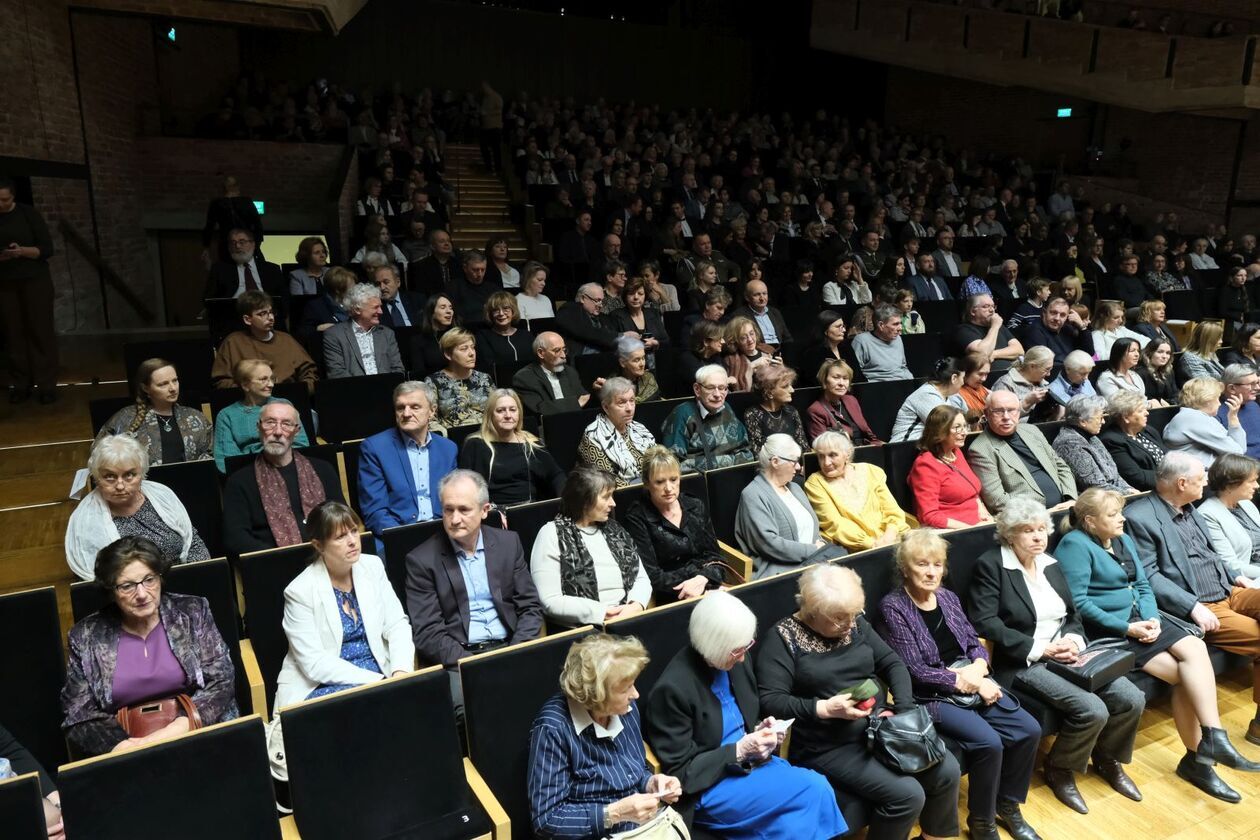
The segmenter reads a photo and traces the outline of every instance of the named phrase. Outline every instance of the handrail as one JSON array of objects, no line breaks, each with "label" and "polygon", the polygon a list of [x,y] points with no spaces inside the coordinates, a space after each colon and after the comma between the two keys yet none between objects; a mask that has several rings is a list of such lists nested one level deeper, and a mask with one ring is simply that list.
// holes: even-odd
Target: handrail
[{"label": "handrail", "polygon": [[155,314],[143,300],[129,287],[124,279],[106,263],[82,234],[67,220],[63,219],[58,222],[58,228],[65,241],[90,263],[100,274],[103,280],[117,292],[136,312],[144,322],[149,323],[155,321]]}]

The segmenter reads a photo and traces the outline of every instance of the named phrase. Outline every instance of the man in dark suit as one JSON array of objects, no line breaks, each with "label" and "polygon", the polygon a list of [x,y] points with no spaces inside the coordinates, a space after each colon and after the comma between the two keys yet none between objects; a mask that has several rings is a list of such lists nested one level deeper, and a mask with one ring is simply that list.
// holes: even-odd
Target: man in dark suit
[{"label": "man in dark suit", "polygon": [[1053,352],[1056,366],[1064,364],[1067,355],[1081,346],[1083,323],[1078,315],[1071,310],[1066,300],[1060,296],[1047,301],[1043,306],[1040,318],[1025,320],[1017,331],[1017,337],[1024,347],[1046,346]]},{"label": "man in dark suit", "polygon": [[596,283],[586,283],[578,289],[574,302],[559,308],[556,319],[558,331],[565,337],[568,347],[568,354],[574,357],[588,353],[611,352],[618,334],[606,326],[601,314],[605,293],[603,287]]},{"label": "man in dark suit", "polygon": [[581,264],[591,265],[600,262],[600,245],[591,233],[593,225],[593,217],[589,210],[583,210],[576,215],[574,227],[562,235],[557,246],[556,257],[558,262],[574,265]]},{"label": "man in dark suit", "polygon": [[519,537],[511,530],[482,527],[491,509],[485,479],[475,471],[459,469],[447,474],[439,484],[443,530],[406,555],[406,599],[416,650],[422,665],[439,664],[448,669],[457,718],[462,719],[462,696],[457,665],[462,657],[539,637],[543,621],[541,605]]},{"label": "man in dark suit", "polygon": [[486,319],[484,308],[491,295],[503,290],[501,275],[497,270],[491,274],[487,273],[487,257],[478,250],[469,250],[462,254],[462,274],[453,279],[448,291],[457,315],[465,325],[484,323]]},{"label": "man in dark suit", "polygon": [[563,337],[555,332],[547,331],[538,335],[532,345],[538,361],[519,370],[513,375],[512,386],[518,393],[527,412],[537,416],[564,411],[576,411],[588,405],[590,396],[583,387],[577,371],[567,365],[567,349]]},{"label": "man in dark suit", "polygon": [[422,295],[401,289],[397,268],[393,265],[378,266],[373,273],[373,280],[380,290],[382,307],[381,324],[390,328],[419,326],[422,318],[425,300]]},{"label": "man in dark suit", "polygon": [[281,268],[276,264],[260,260],[256,258],[254,234],[243,228],[233,228],[228,235],[231,262],[217,262],[212,265],[206,282],[205,297],[234,298],[249,290],[259,290],[267,292],[274,300],[282,300],[287,292],[287,285]]},{"label": "man in dark suit", "polygon": [[458,265],[453,254],[453,246],[449,232],[440,229],[430,231],[429,238],[430,255],[416,262],[409,271],[412,280],[410,285],[427,295],[433,295],[447,292],[458,270]]},{"label": "man in dark suit", "polygon": [[[1193,506],[1202,496],[1207,476],[1201,461],[1186,452],[1168,452],[1156,473],[1155,493],[1134,500],[1124,509],[1125,529],[1134,541],[1160,610],[1196,625],[1204,632],[1206,641],[1224,649],[1251,657],[1253,664],[1253,701],[1259,705],[1246,735],[1248,742],[1260,744],[1260,589],[1252,588],[1249,579],[1232,575],[1210,541],[1207,523]],[[1203,727],[1203,740],[1217,760],[1232,768],[1260,771],[1260,763],[1250,762],[1235,752],[1224,729]]]},{"label": "man in dark suit", "polygon": [[[223,538],[228,553],[235,555],[305,542],[311,537],[305,528],[307,518],[316,505],[328,500],[343,502],[340,480],[335,467],[320,458],[308,458],[292,449],[294,439],[301,426],[298,411],[289,402],[278,401],[265,404],[259,413],[258,430],[263,447],[254,465],[238,469],[228,477],[223,493]],[[268,492],[264,502],[263,484]]]},{"label": "man in dark suit", "polygon": [[937,272],[935,258],[932,254],[920,252],[917,259],[919,271],[913,275],[909,275],[903,279],[903,284],[912,290],[918,300],[953,300],[952,294],[947,284]]}]

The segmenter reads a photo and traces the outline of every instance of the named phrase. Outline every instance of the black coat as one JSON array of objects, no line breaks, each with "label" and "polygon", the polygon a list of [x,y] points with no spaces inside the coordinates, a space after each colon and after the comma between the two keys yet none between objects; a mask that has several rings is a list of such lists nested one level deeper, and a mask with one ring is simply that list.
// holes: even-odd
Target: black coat
[{"label": "black coat", "polygon": [[[1120,476],[1131,486],[1140,491],[1152,491],[1155,486],[1155,475],[1158,465],[1153,455],[1128,437],[1122,430],[1115,426],[1107,426],[1099,435],[1116,464]],[[1140,434],[1146,436],[1162,450],[1167,451],[1161,434],[1148,426]]]},{"label": "black coat", "polygon": [[[234,298],[239,285],[239,275],[236,262],[215,262],[211,267],[206,283],[205,298]],[[262,290],[268,293],[275,301],[277,306],[281,306],[287,294],[288,284],[280,267],[276,264],[255,259],[254,264]]]},{"label": "black coat", "polygon": [[512,386],[518,393],[527,412],[537,416],[568,411],[577,411],[582,407],[577,400],[586,393],[576,369],[568,365],[558,376],[563,397],[556,400],[549,380],[539,364],[531,364],[516,372],[513,377]]},{"label": "black coat", "polygon": [[[992,667],[995,681],[1009,689],[1016,676],[1028,667],[1027,658],[1032,647],[1037,618],[1031,595],[1022,570],[1003,567],[1001,549],[993,549],[981,556],[976,565],[968,590],[968,613],[978,634],[993,643]],[[1055,563],[1045,568],[1047,581],[1064,602],[1067,612],[1060,634],[1074,633],[1084,637],[1085,632],[1074,604],[1071,591],[1059,565]]]},{"label": "black coat", "polygon": [[[228,553],[234,555],[278,547],[266,518],[253,466],[248,465],[233,472],[227,479],[223,494],[223,539]],[[334,467],[320,458],[312,457],[309,460],[323,486],[327,500],[344,503],[339,477]],[[304,538],[308,536],[305,526],[299,517],[299,527]]]},{"label": "black coat", "polygon": [[[723,717],[721,705],[711,689],[714,671],[693,648],[687,646],[676,654],[655,684],[648,698],[644,729],[645,737],[661,763],[662,772],[679,778],[685,795],[690,801],[682,807],[695,803],[692,799],[730,775],[745,775],[751,771],[736,763],[736,743],[722,745]],[[760,722],[758,691],[751,661],[747,657],[730,671],[731,688],[744,719],[744,731],[750,731]]]},{"label": "black coat", "polygon": [[[423,319],[426,299],[423,295],[405,290],[399,290],[396,299],[405,313],[412,327],[418,327]],[[400,319],[396,322],[392,311],[389,305],[382,301],[382,312],[380,324],[391,328],[407,325]]]},{"label": "black coat", "polygon": [[559,309],[556,319],[556,329],[566,340],[568,358],[571,362],[581,355],[587,347],[599,352],[609,352],[613,350],[617,334],[607,327],[604,316],[590,316],[579,302],[575,301],[567,304]]},{"label": "black coat", "polygon": [[683,514],[679,527],[663,518],[648,498],[642,497],[633,503],[625,517],[624,526],[635,542],[643,565],[652,583],[658,603],[668,603],[677,600],[678,594],[673,587],[697,575],[708,578],[711,589],[724,581],[723,567],[716,564],[723,560],[710,517],[702,500],[688,494],[680,494],[679,501]]},{"label": "black coat", "polygon": [[604,318],[609,326],[619,334],[630,331],[638,332],[641,337],[649,334],[658,340],[663,347],[671,343],[660,312],[654,307],[644,307],[643,309],[644,325],[643,331],[633,322],[627,309],[621,308],[614,311]]}]

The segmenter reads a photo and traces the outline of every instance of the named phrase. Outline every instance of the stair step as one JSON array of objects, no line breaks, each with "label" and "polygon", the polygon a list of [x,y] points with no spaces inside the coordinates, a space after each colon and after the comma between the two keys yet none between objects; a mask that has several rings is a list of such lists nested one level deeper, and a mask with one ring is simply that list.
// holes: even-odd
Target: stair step
[{"label": "stair step", "polygon": [[86,465],[92,441],[83,440],[60,443],[11,447],[0,449],[0,479],[6,479],[52,472],[72,474],[76,470]]},{"label": "stair step", "polygon": [[66,563],[63,545],[27,548],[4,552],[0,564],[0,592],[18,591],[48,585],[57,585],[59,590],[65,589],[68,596],[68,585],[77,579]]},{"label": "stair step", "polygon": [[[63,551],[65,533],[68,521],[78,502],[67,500],[51,504],[0,510],[0,557],[6,556],[10,552],[39,547],[56,547],[58,551]],[[0,566],[8,566],[7,560]]]},{"label": "stair step", "polygon": [[75,472],[71,471],[52,471],[5,478],[0,478],[0,509],[63,501],[67,498]]}]

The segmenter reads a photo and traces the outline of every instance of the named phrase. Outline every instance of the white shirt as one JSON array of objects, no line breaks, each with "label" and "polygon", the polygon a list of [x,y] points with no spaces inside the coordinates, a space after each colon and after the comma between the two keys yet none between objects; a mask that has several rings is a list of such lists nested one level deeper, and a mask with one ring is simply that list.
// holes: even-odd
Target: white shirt
[{"label": "white shirt", "polygon": [[551,387],[554,398],[558,400],[563,398],[562,386],[558,377],[555,373],[543,367],[543,371]]},{"label": "white shirt", "polygon": [[810,512],[805,509],[792,493],[788,490],[779,493],[779,498],[793,518],[796,532],[796,541],[809,545],[813,545],[814,520]]},{"label": "white shirt", "polygon": [[378,372],[376,362],[372,330],[365,330],[356,323],[352,322],[352,332],[356,340],[366,375],[373,375]]},{"label": "white shirt", "polygon": [[262,290],[261,278],[255,265],[254,265],[256,257],[251,259],[247,264],[239,264],[236,266],[238,275],[238,285],[236,290],[233,295],[234,298],[238,297],[247,290],[246,275],[246,266],[250,267],[253,271],[253,278],[258,289]]},{"label": "white shirt", "polygon": [[1010,548],[1004,546],[1001,550],[1003,568],[1010,570],[1019,570],[1022,574],[1032,600],[1037,622],[1033,636],[1034,641],[1027,658],[1027,664],[1031,665],[1040,660],[1047,644],[1059,638],[1074,642],[1079,650],[1085,649],[1085,640],[1077,634],[1060,635],[1059,630],[1067,611],[1063,600],[1050,584],[1045,574],[1045,568],[1058,562],[1054,558],[1044,553],[1035,558],[1036,573],[1029,573]]},{"label": "white shirt", "polygon": [[554,308],[550,299],[543,295],[533,296],[521,292],[515,295],[520,312],[521,318],[527,320],[538,318],[551,318],[555,316]]},{"label": "white shirt", "polygon": [[585,624],[602,625],[605,619],[606,607],[633,600],[646,606],[652,595],[651,583],[640,561],[635,580],[629,593],[624,590],[620,568],[613,556],[602,531],[598,529],[579,529],[587,551],[593,564],[599,596],[597,600],[562,594],[560,564],[560,550],[555,521],[544,524],[537,534],[531,556],[531,571],[546,617],[573,626]]}]

